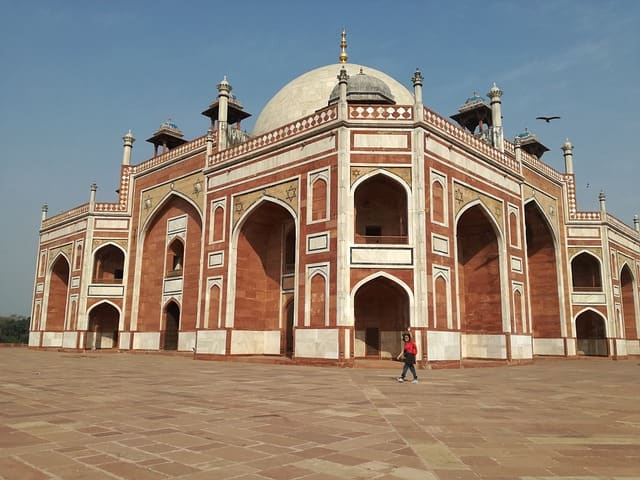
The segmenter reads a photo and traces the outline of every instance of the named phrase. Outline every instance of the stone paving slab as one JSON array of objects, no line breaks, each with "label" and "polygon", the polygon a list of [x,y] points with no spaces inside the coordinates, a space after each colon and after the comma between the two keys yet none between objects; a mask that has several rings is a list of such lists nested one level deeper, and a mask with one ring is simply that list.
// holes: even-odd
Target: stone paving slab
[{"label": "stone paving slab", "polygon": [[195,361],[181,356],[34,351],[18,347],[0,350],[0,479],[131,479],[342,480],[351,479],[398,480],[597,480],[640,480],[640,358],[617,361],[605,359],[541,359],[529,366],[420,371],[420,384],[395,383],[393,369],[379,368],[344,369],[256,363]]}]

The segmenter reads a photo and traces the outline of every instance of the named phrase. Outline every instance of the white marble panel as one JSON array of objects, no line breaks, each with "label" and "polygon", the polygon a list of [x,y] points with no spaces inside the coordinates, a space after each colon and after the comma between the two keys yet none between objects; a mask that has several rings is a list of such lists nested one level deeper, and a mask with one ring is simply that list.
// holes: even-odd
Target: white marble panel
[{"label": "white marble panel", "polygon": [[185,230],[187,227],[187,216],[182,216],[169,219],[167,223],[167,231],[169,234]]},{"label": "white marble panel", "polygon": [[631,241],[626,237],[619,234],[615,231],[611,229],[608,229],[609,240],[617,243],[626,247],[633,252],[640,253],[640,247],[638,244]]},{"label": "white marble panel", "polygon": [[124,294],[124,285],[90,285],[88,291],[88,296],[111,297],[122,297]]},{"label": "white marble panel", "polygon": [[312,253],[328,251],[329,249],[329,232],[322,232],[324,233],[309,235],[307,237],[307,252]]},{"label": "white marble panel", "polygon": [[572,293],[572,304],[593,305],[601,305],[606,304],[606,297],[604,293]]},{"label": "white marble panel", "polygon": [[221,252],[215,252],[209,253],[208,260],[208,264],[209,268],[218,267],[223,265],[224,263],[224,252],[220,251]]},{"label": "white marble panel", "polygon": [[63,336],[63,332],[47,332],[43,332],[42,345],[44,347],[62,347]]},{"label": "white marble panel", "polygon": [[427,331],[427,345],[428,361],[441,361],[460,360],[461,356],[460,345],[460,332]]},{"label": "white marble panel", "polygon": [[193,352],[195,346],[196,338],[196,332],[178,332],[178,351],[189,351]]},{"label": "white marble panel", "polygon": [[95,225],[95,229],[110,230],[119,230],[128,228],[128,219],[96,219]]},{"label": "white marble panel", "polygon": [[42,293],[44,290],[44,284],[42,283],[38,283],[36,287],[36,293]]},{"label": "white marble panel", "polygon": [[615,339],[616,349],[617,355],[620,356],[624,356],[628,355],[628,345],[626,340],[624,339]]},{"label": "white marble panel", "polygon": [[129,348],[131,337],[131,333],[129,332],[121,332],[119,335],[119,345],[118,347],[123,350],[128,350]]},{"label": "white marble panel", "polygon": [[577,237],[582,238],[591,237],[595,237],[600,238],[600,228],[588,228],[572,227],[568,227],[568,237]]},{"label": "white marble panel", "polygon": [[576,356],[577,354],[577,347],[575,339],[571,339],[567,341],[567,355],[570,356]]},{"label": "white marble panel", "polygon": [[41,235],[41,243],[45,243],[52,240],[75,233],[76,232],[86,230],[87,224],[86,220],[72,224],[56,230],[52,232],[46,233]]},{"label": "white marble panel", "polygon": [[29,333],[29,338],[28,345],[31,347],[38,347],[40,344],[41,332],[37,332],[33,331]]},{"label": "white marble panel", "polygon": [[159,350],[160,344],[160,332],[133,332],[133,350]]},{"label": "white marble panel", "polygon": [[80,277],[78,276],[74,277],[72,277],[71,282],[71,288],[78,288],[80,283]]},{"label": "white marble panel", "polygon": [[[640,355],[640,340],[626,340],[626,346],[627,354],[630,355]],[[31,342],[31,337],[30,340]]]},{"label": "white marble panel", "polygon": [[78,336],[78,332],[63,332],[63,336],[62,343],[63,348],[75,349],[77,345]]},{"label": "white marble panel", "polygon": [[518,257],[514,256],[511,256],[511,270],[515,272],[521,273],[522,271],[522,259]]},{"label": "white marble panel", "polygon": [[248,355],[252,354],[265,355],[271,354],[276,355],[280,353],[280,330],[270,331],[259,331],[235,330],[232,332],[231,351],[231,355]]},{"label": "white marble panel", "polygon": [[527,335],[510,335],[511,351],[512,359],[532,359],[533,357],[532,337]]},{"label": "white marble panel", "polygon": [[462,336],[462,349],[463,357],[468,358],[491,359],[507,359],[506,348],[506,343],[505,336],[500,334],[493,335],[481,334],[467,334]]},{"label": "white marble panel", "polygon": [[178,292],[182,292],[183,282],[183,278],[177,278],[173,279],[165,279],[164,283],[163,294],[169,294]]},{"label": "white marble panel", "polygon": [[356,133],[354,136],[354,148],[364,148],[379,149],[383,148],[400,149],[408,149],[408,136],[404,134],[365,134]]},{"label": "white marble panel", "polygon": [[449,238],[432,233],[432,252],[438,254],[448,256],[449,254]]},{"label": "white marble panel", "polygon": [[545,355],[564,356],[564,340],[561,338],[533,338],[533,351],[534,355]]},{"label": "white marble panel", "polygon": [[620,290],[618,285],[614,285],[613,288],[614,297],[615,296],[620,296]]},{"label": "white marble panel", "polygon": [[245,179],[271,169],[280,169],[285,165],[298,161],[303,158],[312,156],[322,152],[335,150],[335,140],[332,136],[315,141],[310,141],[281,154],[271,156],[261,161],[253,162],[249,164],[241,163],[239,167],[232,170],[226,168],[219,174],[215,174],[210,177],[208,181],[208,188],[213,189],[223,184]]},{"label": "white marble panel", "polygon": [[224,355],[226,352],[226,346],[227,330],[199,330],[197,336],[197,353],[202,354],[209,354]]},{"label": "white marble panel", "polygon": [[335,359],[338,359],[338,329],[297,329],[295,337],[295,357]]},{"label": "white marble panel", "polygon": [[354,247],[351,247],[351,262],[352,266],[371,265],[398,266],[411,266],[413,263],[413,249],[410,247],[380,247],[376,248],[370,247]]}]

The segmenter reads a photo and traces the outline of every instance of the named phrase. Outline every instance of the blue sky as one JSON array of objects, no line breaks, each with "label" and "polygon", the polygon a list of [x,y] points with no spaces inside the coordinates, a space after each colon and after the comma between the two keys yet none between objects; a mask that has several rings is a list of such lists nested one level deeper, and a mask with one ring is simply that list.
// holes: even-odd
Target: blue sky
[{"label": "blue sky", "polygon": [[[115,201],[123,136],[131,128],[136,138],[132,163],[139,163],[151,156],[153,147],[144,141],[170,116],[189,139],[205,134],[209,120],[200,114],[216,96],[215,86],[226,74],[239,100],[253,116],[245,125],[249,131],[265,103],[288,81],[316,67],[338,62],[340,30],[347,27],[350,61],[382,70],[408,86],[414,69],[419,66],[424,76],[424,103],[444,116],[452,115],[475,89],[484,96],[494,81],[503,91],[504,132],[509,139],[529,127],[550,150],[543,159],[559,171],[564,169],[560,147],[567,137],[575,146],[574,158],[579,210],[598,210],[598,191],[607,193],[607,210],[630,226],[640,206],[636,187],[640,160],[636,143],[640,129],[640,3],[634,0],[474,1],[325,1],[321,2],[247,1],[225,2],[203,1],[0,1],[0,216],[4,233],[0,238],[0,257],[4,270],[0,278],[0,314],[30,314],[41,204],[49,203],[49,216],[89,201],[89,184],[98,183],[97,201]],[[547,124],[535,119],[536,115],[560,115],[563,119]]]}]

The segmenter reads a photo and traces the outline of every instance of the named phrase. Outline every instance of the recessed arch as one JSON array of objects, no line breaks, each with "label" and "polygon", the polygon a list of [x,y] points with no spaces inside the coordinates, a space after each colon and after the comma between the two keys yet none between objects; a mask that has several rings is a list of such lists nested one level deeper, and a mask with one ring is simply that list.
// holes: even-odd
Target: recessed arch
[{"label": "recessed arch", "polygon": [[354,349],[356,358],[394,358],[399,352],[401,344],[400,339],[402,332],[409,330],[411,323],[412,299],[405,285],[397,279],[380,271],[380,274],[373,274],[359,282],[352,290],[354,310],[354,319],[355,341]]},{"label": "recessed arch", "polygon": [[606,328],[606,319],[601,313],[594,309],[590,308],[585,308],[575,316],[575,325],[578,353],[579,355],[594,356],[608,356],[608,350]]},{"label": "recessed arch", "polygon": [[352,186],[353,208],[354,216],[353,220],[354,242],[369,244],[406,244],[409,240],[408,207],[412,192],[404,180],[383,170],[375,170],[357,180]]},{"label": "recessed arch", "polygon": [[121,246],[114,242],[108,242],[95,248],[92,253],[93,263],[92,283],[109,284],[115,284],[122,283],[124,275],[124,267],[126,256],[126,252]]},{"label": "recessed arch", "polygon": [[534,338],[558,338],[562,336],[561,292],[559,287],[560,283],[558,263],[557,238],[551,224],[538,202],[532,200],[526,203],[524,209],[526,253],[527,257],[532,330]]},{"label": "recessed arch", "polygon": [[179,304],[173,299],[166,303],[164,309],[164,328],[161,336],[163,348],[165,350],[177,350],[178,348],[179,331],[180,331],[181,310]]},{"label": "recessed arch", "polygon": [[638,334],[636,312],[636,298],[637,284],[632,269],[626,261],[621,266],[619,278],[622,309],[622,319],[624,323],[623,337],[628,340],[634,340],[638,339]]},{"label": "recessed arch", "polygon": [[176,191],[172,191],[165,195],[151,211],[143,223],[143,224],[138,233],[138,238],[143,238],[152,222],[156,219],[158,213],[175,198],[181,199],[188,203],[194,208],[198,215],[198,219],[201,225],[203,224],[203,214],[199,205],[186,195]]},{"label": "recessed arch", "polygon": [[579,292],[587,292],[602,291],[602,269],[601,260],[594,254],[586,250],[574,254],[570,260],[573,290]]},{"label": "recessed arch", "polygon": [[46,315],[44,323],[44,329],[48,331],[63,331],[65,326],[65,321],[67,316],[68,296],[70,282],[71,264],[69,258],[61,251],[51,263],[48,274],[48,286]]},{"label": "recessed arch", "polygon": [[504,332],[503,317],[506,313],[503,304],[503,277],[502,258],[503,238],[495,218],[482,202],[476,201],[465,206],[457,215],[455,232],[460,324],[460,328],[463,333],[484,334],[495,334]]},{"label": "recessed arch", "polygon": [[88,326],[85,344],[85,348],[92,349],[105,349],[116,348],[118,344],[118,335],[121,316],[121,311],[119,307],[113,303],[105,300],[94,305],[87,311],[88,319]]}]

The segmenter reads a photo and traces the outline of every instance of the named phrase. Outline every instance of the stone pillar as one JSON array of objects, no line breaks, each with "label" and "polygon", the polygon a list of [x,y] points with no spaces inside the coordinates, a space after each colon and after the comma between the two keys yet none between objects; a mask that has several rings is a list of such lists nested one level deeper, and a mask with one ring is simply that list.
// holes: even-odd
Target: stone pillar
[{"label": "stone pillar", "polygon": [[487,94],[491,101],[493,133],[493,141],[494,147],[498,149],[502,152],[504,151],[504,140],[502,124],[501,103],[501,98],[504,92],[498,88],[495,83]]},{"label": "stone pillar", "polygon": [[223,79],[217,86],[219,103],[218,112],[218,140],[219,150],[223,150],[227,148],[227,134],[228,112],[228,101],[232,88],[224,75]]},{"label": "stone pillar", "polygon": [[515,156],[516,162],[521,163],[522,159],[521,158],[522,149],[521,148],[521,141],[520,137],[516,137],[514,140],[514,146]]},{"label": "stone pillar", "polygon": [[[634,229],[637,230],[635,231],[640,233],[640,221],[638,216],[637,214],[633,216]],[[45,205],[46,207],[46,204]]]},{"label": "stone pillar", "polygon": [[133,137],[132,133],[130,129],[127,134],[122,137],[123,141],[123,152],[122,165],[126,166],[130,165],[132,147],[135,140],[134,135]]},{"label": "stone pillar", "polygon": [[412,81],[414,88],[414,101],[415,117],[417,121],[422,121],[424,117],[423,98],[423,94],[422,89],[424,77],[423,76],[417,67],[412,77]]},{"label": "stone pillar", "polygon": [[573,146],[568,138],[561,148],[563,152],[565,163],[565,173],[570,174],[574,174],[573,165]]},{"label": "stone pillar", "polygon": [[213,130],[209,129],[206,136],[206,157],[205,166],[207,165],[209,157],[211,156],[213,151],[214,137]]},{"label": "stone pillar", "polygon": [[598,198],[599,199],[600,207],[601,218],[603,221],[606,217],[606,196],[604,192],[605,191],[600,191]]}]

